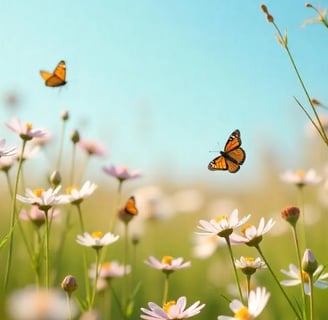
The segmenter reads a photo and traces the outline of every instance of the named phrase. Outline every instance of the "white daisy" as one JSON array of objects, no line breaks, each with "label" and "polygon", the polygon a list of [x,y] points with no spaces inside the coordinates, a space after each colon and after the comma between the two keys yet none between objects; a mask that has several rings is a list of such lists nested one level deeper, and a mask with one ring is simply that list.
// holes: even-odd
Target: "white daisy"
[{"label": "white daisy", "polygon": [[93,232],[90,234],[86,232],[82,235],[78,235],[76,241],[81,245],[98,249],[102,248],[104,246],[111,244],[115,242],[119,239],[119,235],[115,235],[109,232],[105,234],[101,232],[97,231],[98,232]]}]

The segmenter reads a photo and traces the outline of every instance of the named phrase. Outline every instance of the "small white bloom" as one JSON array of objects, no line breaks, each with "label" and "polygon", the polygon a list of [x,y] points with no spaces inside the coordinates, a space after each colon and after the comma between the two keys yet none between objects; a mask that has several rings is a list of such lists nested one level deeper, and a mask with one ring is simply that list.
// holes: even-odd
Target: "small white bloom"
[{"label": "small white bloom", "polygon": [[7,157],[14,156],[17,152],[17,148],[14,146],[6,146],[6,140],[4,139],[0,139],[0,157]]},{"label": "small white bloom", "polygon": [[[298,285],[302,283],[301,279],[301,275],[300,271],[294,264],[290,264],[289,267],[289,271],[282,269],[281,268],[281,272],[286,275],[293,279],[291,280],[284,280],[280,282],[282,285],[287,286],[293,286]],[[328,278],[328,273],[322,273],[323,269],[323,265],[319,265],[313,275],[314,282],[314,286],[321,289],[325,289],[328,288],[328,281],[325,280]],[[305,294],[310,295],[311,293],[308,276],[306,272],[302,272],[303,279],[304,285],[304,290]]]},{"label": "small white bloom", "polygon": [[250,246],[255,245],[256,245],[262,240],[262,236],[266,233],[274,226],[275,222],[273,219],[269,219],[269,220],[265,225],[265,221],[263,217],[260,220],[258,228],[253,225],[247,225],[242,231],[244,235],[243,236],[235,234],[231,234],[230,239],[231,243],[234,244],[242,244],[244,243]]},{"label": "small white bloom", "polygon": [[66,195],[67,202],[74,204],[79,203],[84,199],[88,197],[93,194],[97,187],[97,185],[88,181],[86,181],[83,185],[81,189],[75,186],[70,186],[72,187],[67,188],[67,197]]},{"label": "small white bloom", "polygon": [[299,170],[295,171],[289,170],[281,174],[281,180],[287,183],[294,184],[300,187],[302,187],[306,185],[313,185],[319,183],[322,179],[322,177],[318,175],[316,171],[313,169],[311,169],[307,171]]},{"label": "small white bloom", "polygon": [[61,204],[65,204],[66,202],[65,198],[63,198],[63,196],[57,194],[62,186],[59,186],[55,189],[49,188],[48,190],[38,189],[32,190],[27,188],[26,190],[26,194],[27,195],[23,196],[17,194],[16,199],[22,202],[36,205],[42,210],[46,208],[48,209],[53,206],[56,205]]},{"label": "small white bloom", "polygon": [[254,271],[257,269],[263,269],[267,268],[267,267],[264,261],[260,260],[262,259],[258,257],[255,259],[251,257],[245,257],[241,256],[240,260],[236,259],[235,262],[236,267],[243,270],[244,269],[254,269]]},{"label": "small white bloom", "polygon": [[181,297],[176,301],[170,301],[166,303],[163,307],[161,307],[154,303],[149,301],[148,305],[149,309],[141,308],[141,311],[145,314],[141,315],[141,319],[150,320],[154,320],[177,319],[184,319],[192,317],[200,313],[200,311],[204,308],[205,304],[200,304],[200,300],[196,302],[188,308],[186,309],[187,300],[186,297]]},{"label": "small white bloom", "polygon": [[119,239],[119,235],[115,235],[109,232],[105,234],[101,232],[94,232],[90,234],[86,232],[82,235],[78,235],[76,241],[81,245],[98,249],[102,248],[104,246],[111,244],[115,242]]},{"label": "small white bloom", "polygon": [[216,250],[219,246],[222,246],[226,244],[226,242],[223,238],[216,236],[218,235],[206,236],[206,237],[194,235],[196,236],[193,239],[194,244],[192,253],[194,257],[201,259],[205,259],[211,256]]},{"label": "small white bloom", "polygon": [[223,237],[229,236],[232,233],[233,229],[239,227],[248,221],[251,215],[249,215],[239,220],[238,215],[238,211],[236,208],[230,215],[229,217],[225,216],[220,216],[214,219],[209,220],[211,221],[201,220],[200,219],[198,228],[203,232],[196,232],[196,234],[204,236],[211,236],[215,235]]},{"label": "small white bloom", "polygon": [[7,127],[18,134],[22,139],[27,141],[32,139],[33,138],[40,138],[46,135],[46,131],[43,129],[33,129],[32,124],[27,122],[27,123],[22,122],[16,118],[15,118],[10,121],[12,122],[6,123]]},{"label": "small white bloom", "polygon": [[186,262],[183,262],[183,258],[182,257],[174,258],[171,256],[164,256],[161,261],[152,256],[151,256],[147,259],[149,260],[144,261],[147,265],[151,267],[159,270],[163,270],[165,272],[173,272],[173,271],[185,268],[190,267],[191,263],[190,261]]},{"label": "small white bloom", "polygon": [[259,287],[254,291],[253,289],[250,293],[248,301],[248,307],[244,306],[243,303],[236,299],[232,301],[229,305],[230,309],[234,312],[234,317],[228,316],[218,316],[217,320],[234,320],[238,319],[242,320],[247,319],[254,319],[262,312],[266,305],[270,296],[270,293],[266,291],[265,287],[261,288]]}]

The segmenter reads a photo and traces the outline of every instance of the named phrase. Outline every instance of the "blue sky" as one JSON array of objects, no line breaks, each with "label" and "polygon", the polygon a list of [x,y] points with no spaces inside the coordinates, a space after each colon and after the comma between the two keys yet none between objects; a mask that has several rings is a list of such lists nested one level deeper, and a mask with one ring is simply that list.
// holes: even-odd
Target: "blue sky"
[{"label": "blue sky", "polygon": [[[104,163],[126,164],[132,168],[140,168],[147,176],[172,177],[179,179],[223,180],[236,179],[227,173],[215,173],[207,171],[207,165],[216,155],[215,151],[222,149],[230,133],[236,128],[240,129],[247,156],[246,163],[237,175],[249,179],[262,160],[263,150],[276,153],[282,169],[301,166],[303,162],[298,156],[305,139],[304,126],[307,119],[293,101],[294,95],[305,101],[285,52],[274,38],[275,30],[265,20],[257,1],[205,1],[170,0],[160,1],[148,0],[46,1],[2,0],[0,14],[3,27],[0,34],[2,80],[0,86],[0,93],[15,92],[21,98],[17,109],[11,112],[2,107],[1,116],[5,122],[15,115],[24,121],[31,121],[36,126],[47,127],[52,131],[57,131],[60,111],[67,109],[71,115],[68,132],[78,129],[83,137],[103,143],[109,149],[109,157]],[[327,32],[322,25],[312,25],[305,28],[300,27],[303,21],[315,15],[313,11],[304,7],[304,2],[295,0],[277,1],[272,0],[265,2],[279,26],[288,30],[290,47],[311,94],[323,102],[328,102],[326,78],[327,74]],[[67,61],[67,85],[60,89],[46,88],[39,75],[39,69],[52,70],[61,59]],[[13,141],[13,137],[4,127],[0,133]],[[328,6],[324,1],[314,5]]]}]

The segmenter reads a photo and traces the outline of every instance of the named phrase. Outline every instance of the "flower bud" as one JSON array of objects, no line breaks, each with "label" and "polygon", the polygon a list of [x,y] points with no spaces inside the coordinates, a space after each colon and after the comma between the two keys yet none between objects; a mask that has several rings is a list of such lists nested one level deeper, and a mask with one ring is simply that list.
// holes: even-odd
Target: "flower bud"
[{"label": "flower bud", "polygon": [[300,215],[300,211],[298,207],[294,206],[286,206],[281,212],[281,217],[289,223],[294,227],[295,227]]},{"label": "flower bud", "polygon": [[80,136],[78,131],[76,130],[74,130],[71,136],[71,141],[75,144],[79,142],[80,140]]},{"label": "flower bud", "polygon": [[318,267],[318,263],[311,249],[306,249],[303,256],[302,263],[302,269],[309,274],[313,274],[316,270]]},{"label": "flower bud", "polygon": [[69,118],[69,114],[67,110],[64,110],[61,114],[61,118],[63,121],[67,121]]},{"label": "flower bud", "polygon": [[62,290],[63,288],[65,292],[71,293],[77,289],[78,285],[76,280],[74,276],[70,275],[67,275],[64,279],[61,284]]},{"label": "flower bud", "polygon": [[56,170],[50,175],[49,180],[50,178],[50,183],[54,186],[56,187],[60,185],[62,179],[59,171]]}]

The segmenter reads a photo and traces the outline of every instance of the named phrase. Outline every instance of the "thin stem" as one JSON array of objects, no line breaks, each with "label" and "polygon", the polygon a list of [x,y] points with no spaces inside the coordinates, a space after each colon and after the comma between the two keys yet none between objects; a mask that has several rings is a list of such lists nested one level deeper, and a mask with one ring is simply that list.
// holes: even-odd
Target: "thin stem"
[{"label": "thin stem", "polygon": [[48,210],[46,210],[44,211],[45,215],[45,255],[45,287],[48,288],[49,288],[49,229],[49,223]]},{"label": "thin stem", "polygon": [[240,301],[243,301],[243,297],[242,292],[238,275],[236,267],[235,262],[232,251],[230,240],[229,236],[225,237],[225,238],[229,252],[231,260],[233,267],[234,275],[236,283],[236,284],[238,288],[240,299]]},{"label": "thin stem", "polygon": [[272,269],[270,265],[264,256],[258,244],[254,247],[257,249],[263,260],[267,266],[270,272],[279,288],[282,293],[290,306],[294,312],[297,318],[301,320],[302,318],[294,306],[283,288],[280,283]]},{"label": "thin stem", "polygon": [[96,263],[95,276],[93,289],[91,301],[90,305],[90,309],[93,308],[94,303],[96,294],[98,278],[99,274],[99,270],[100,256],[100,248],[96,249]]},{"label": "thin stem", "polygon": [[170,275],[169,273],[165,273],[165,278],[164,285],[163,294],[162,305],[164,305],[167,301],[168,297],[169,281],[169,275]]},{"label": "thin stem", "polygon": [[75,170],[74,172],[75,165],[76,149],[76,145],[75,143],[73,144],[72,157],[70,173],[70,185],[73,185],[74,183],[74,176]]},{"label": "thin stem", "polygon": [[23,161],[23,157],[25,148],[27,141],[23,139],[23,142],[18,165],[14,188],[12,200],[11,213],[10,227],[11,233],[10,231],[9,248],[7,262],[4,281],[4,289],[6,292],[8,285],[11,267],[12,257],[13,248],[14,236],[14,230],[15,220],[17,219],[16,214],[16,197],[18,189],[19,179],[21,173]]},{"label": "thin stem", "polygon": [[313,281],[313,274],[308,274],[309,278],[310,292],[310,320],[313,320],[314,310],[314,298]]},{"label": "thin stem", "polygon": [[[297,255],[298,265],[300,272],[302,272],[302,265],[300,252],[300,248],[297,233],[296,228],[297,227],[293,225],[292,228],[296,251]],[[306,310],[306,301],[304,289],[304,279],[302,275],[301,278],[301,287],[303,306],[303,317],[305,320],[307,319]]]},{"label": "thin stem", "polygon": [[125,235],[124,240],[124,254],[123,258],[124,276],[124,281],[123,296],[124,308],[124,312],[126,315],[128,304],[128,300],[129,284],[129,279],[127,275],[127,264],[129,253],[129,234],[128,223],[124,223],[124,231]]},{"label": "thin stem", "polygon": [[66,320],[72,320],[72,316],[71,303],[71,294],[68,292],[66,292],[66,296],[67,306],[68,319]]},{"label": "thin stem", "polygon": [[57,161],[56,168],[60,173],[61,162],[63,151],[64,135],[65,137],[66,122],[64,119],[63,121],[61,133],[59,149]]},{"label": "thin stem", "polygon": [[305,216],[304,199],[304,195],[303,191],[304,187],[303,186],[299,186],[298,189],[298,199],[299,207],[301,212],[302,220],[302,241],[303,248],[302,252],[307,246],[306,245],[306,240],[305,223]]}]

